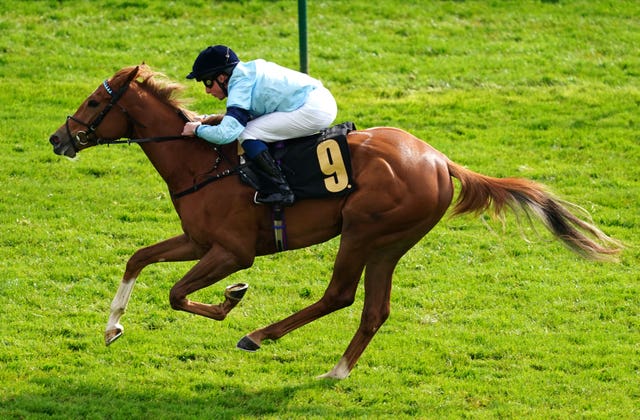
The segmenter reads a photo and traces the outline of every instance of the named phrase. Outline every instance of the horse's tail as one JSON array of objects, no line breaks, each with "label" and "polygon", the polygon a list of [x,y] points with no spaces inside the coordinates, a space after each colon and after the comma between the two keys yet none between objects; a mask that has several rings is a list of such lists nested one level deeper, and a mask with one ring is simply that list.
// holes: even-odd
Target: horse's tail
[{"label": "horse's tail", "polygon": [[461,190],[453,210],[453,216],[465,213],[480,213],[492,209],[494,214],[499,217],[503,215],[506,206],[512,209],[516,214],[523,213],[528,217],[533,216],[539,219],[552,234],[570,249],[586,258],[594,260],[615,260],[615,255],[621,251],[622,245],[617,241],[608,236],[592,224],[580,219],[567,209],[567,207],[580,208],[575,205],[555,198],[541,185],[532,181],[516,178],[495,178],[479,174],[465,168],[451,161],[447,161],[449,173],[461,182]]}]

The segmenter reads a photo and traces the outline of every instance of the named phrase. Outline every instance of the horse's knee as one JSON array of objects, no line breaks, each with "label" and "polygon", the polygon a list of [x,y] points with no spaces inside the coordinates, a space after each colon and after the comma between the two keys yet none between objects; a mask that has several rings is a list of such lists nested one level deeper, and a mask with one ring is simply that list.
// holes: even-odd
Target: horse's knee
[{"label": "horse's knee", "polygon": [[178,310],[182,309],[185,298],[186,300],[186,295],[175,287],[173,288],[172,288],[169,294],[169,302],[173,310]]},{"label": "horse's knee", "polygon": [[365,310],[362,315],[360,328],[365,334],[373,336],[375,334],[388,318],[390,314],[390,309],[387,305],[373,310]]},{"label": "horse's knee", "polygon": [[355,294],[351,293],[333,293],[327,292],[321,300],[330,312],[334,311],[350,306],[354,303],[355,299]]},{"label": "horse's knee", "polygon": [[153,254],[151,251],[153,246],[152,246],[139,249],[132,255],[127,262],[126,267],[127,272],[139,272],[145,267],[153,263],[154,261],[150,259]]}]

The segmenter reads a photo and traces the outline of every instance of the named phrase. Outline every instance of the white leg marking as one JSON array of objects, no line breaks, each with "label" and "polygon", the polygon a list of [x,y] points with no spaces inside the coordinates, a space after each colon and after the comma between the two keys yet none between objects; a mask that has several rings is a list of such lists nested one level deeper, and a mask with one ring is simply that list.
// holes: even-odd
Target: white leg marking
[{"label": "white leg marking", "polygon": [[330,378],[331,379],[344,379],[348,377],[350,373],[347,360],[343,357],[333,369],[329,372],[325,374],[318,377],[320,379]]},{"label": "white leg marking", "polygon": [[124,280],[121,282],[117,292],[111,304],[110,310],[111,308],[109,319],[107,324],[106,331],[117,329],[122,330],[122,326],[119,323],[120,317],[124,314],[133,289],[135,284],[136,278],[128,280]]}]

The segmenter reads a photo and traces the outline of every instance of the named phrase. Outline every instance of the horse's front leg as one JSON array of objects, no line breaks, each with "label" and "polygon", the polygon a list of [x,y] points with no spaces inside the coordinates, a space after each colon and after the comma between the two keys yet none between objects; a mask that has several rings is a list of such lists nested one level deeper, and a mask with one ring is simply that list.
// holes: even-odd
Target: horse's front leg
[{"label": "horse's front leg", "polygon": [[252,266],[254,254],[238,255],[215,243],[211,248],[189,272],[171,288],[169,299],[173,309],[180,310],[222,321],[227,315],[238,303],[244,295],[248,286],[242,282],[225,288],[225,302],[216,305],[197,302],[189,300],[187,296],[196,291],[209,286],[237,271]]},{"label": "horse's front leg", "polygon": [[136,251],[128,261],[124,275],[117,292],[111,304],[110,313],[105,332],[105,344],[108,346],[122,335],[123,331],[123,327],[119,322],[126,309],[128,303],[137,278],[141,271],[148,265],[159,262],[184,261],[197,260],[201,255],[202,251],[191,241],[184,235],[180,235],[145,248]]}]

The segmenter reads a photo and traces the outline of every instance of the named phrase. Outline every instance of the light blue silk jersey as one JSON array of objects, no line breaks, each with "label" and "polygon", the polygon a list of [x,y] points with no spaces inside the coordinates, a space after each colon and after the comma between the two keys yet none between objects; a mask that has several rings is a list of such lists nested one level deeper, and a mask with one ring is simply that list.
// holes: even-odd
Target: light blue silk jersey
[{"label": "light blue silk jersey", "polygon": [[237,139],[244,129],[248,120],[273,112],[291,112],[301,107],[305,102],[310,92],[318,87],[322,86],[321,82],[307,75],[261,59],[248,62],[240,62],[233,71],[228,83],[227,112],[219,125],[215,126],[204,125],[197,128],[196,132],[197,136],[213,143],[220,144],[229,143]]}]

